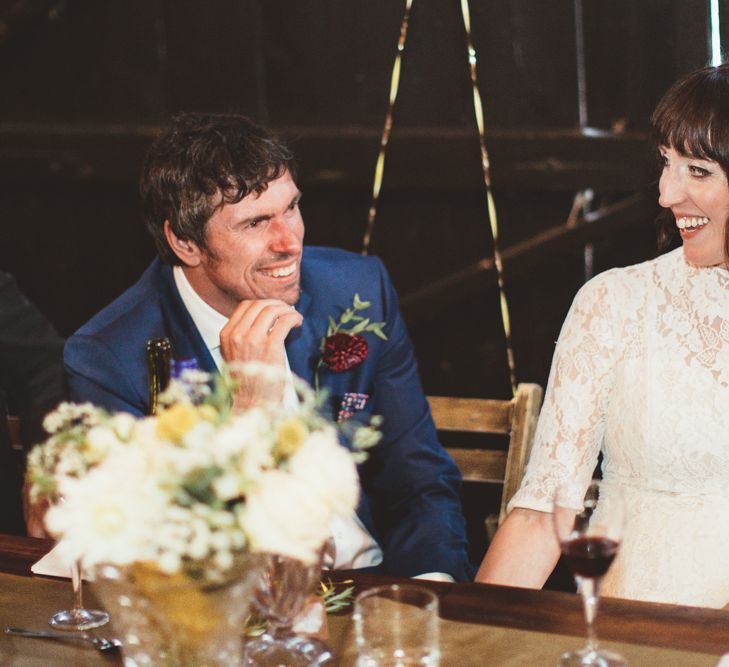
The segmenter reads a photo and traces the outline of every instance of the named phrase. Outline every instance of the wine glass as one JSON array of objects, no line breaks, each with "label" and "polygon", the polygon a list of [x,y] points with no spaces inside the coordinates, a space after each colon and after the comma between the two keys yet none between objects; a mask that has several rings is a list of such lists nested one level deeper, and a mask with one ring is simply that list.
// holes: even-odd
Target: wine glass
[{"label": "wine glass", "polygon": [[553,522],[562,553],[576,580],[582,599],[587,638],[587,645],[580,650],[563,653],[558,664],[562,667],[575,666],[624,667],[628,664],[620,655],[599,648],[596,636],[595,623],[599,600],[599,588],[602,576],[607,572],[617,553],[621,541],[625,515],[625,505],[620,489],[614,486],[607,488],[600,480],[592,480],[584,493],[576,483],[561,484],[554,495]]},{"label": "wine glass", "polygon": [[109,614],[101,610],[88,609],[83,606],[82,585],[81,567],[79,562],[75,561],[71,566],[71,579],[73,591],[73,606],[69,609],[62,610],[55,613],[49,618],[49,623],[52,627],[62,630],[75,631],[86,630],[102,626],[109,621]]}]

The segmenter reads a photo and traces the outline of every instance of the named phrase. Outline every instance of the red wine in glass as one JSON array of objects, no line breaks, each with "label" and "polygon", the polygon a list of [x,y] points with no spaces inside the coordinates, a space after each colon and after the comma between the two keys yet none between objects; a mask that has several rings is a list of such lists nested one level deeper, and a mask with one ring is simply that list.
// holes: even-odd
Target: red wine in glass
[{"label": "red wine in glass", "polygon": [[619,543],[609,538],[591,536],[589,537],[579,537],[565,542],[562,546],[562,553],[573,575],[592,578],[601,577],[606,573],[617,554]]},{"label": "red wine in glass", "polygon": [[624,667],[628,663],[620,656],[600,648],[596,639],[595,622],[599,600],[599,587],[602,577],[607,573],[619,550],[625,514],[624,502],[618,485],[608,485],[598,480],[593,480],[587,484],[571,482],[560,486],[555,493],[553,505],[553,524],[562,553],[576,580],[582,600],[587,636],[587,645],[580,650],[564,653],[557,664],[561,667],[579,666]]}]

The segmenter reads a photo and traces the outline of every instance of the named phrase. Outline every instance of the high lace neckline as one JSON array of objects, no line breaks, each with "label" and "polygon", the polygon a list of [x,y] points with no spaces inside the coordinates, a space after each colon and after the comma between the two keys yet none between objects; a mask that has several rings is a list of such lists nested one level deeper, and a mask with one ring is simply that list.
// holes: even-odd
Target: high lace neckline
[{"label": "high lace neckline", "polygon": [[702,273],[710,273],[717,272],[721,274],[729,276],[729,267],[726,261],[712,265],[702,265],[696,264],[687,259],[683,250],[683,248],[679,248],[683,262],[688,268],[696,272],[697,274]]}]

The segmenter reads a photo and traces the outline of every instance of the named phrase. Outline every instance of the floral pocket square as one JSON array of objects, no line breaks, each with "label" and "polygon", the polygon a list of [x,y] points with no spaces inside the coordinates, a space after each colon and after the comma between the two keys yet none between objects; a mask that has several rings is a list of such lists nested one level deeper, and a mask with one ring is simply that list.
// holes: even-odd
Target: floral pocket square
[{"label": "floral pocket square", "polygon": [[356,411],[363,410],[369,398],[368,394],[352,392],[346,392],[343,396],[337,418],[337,422],[342,422],[352,417]]}]

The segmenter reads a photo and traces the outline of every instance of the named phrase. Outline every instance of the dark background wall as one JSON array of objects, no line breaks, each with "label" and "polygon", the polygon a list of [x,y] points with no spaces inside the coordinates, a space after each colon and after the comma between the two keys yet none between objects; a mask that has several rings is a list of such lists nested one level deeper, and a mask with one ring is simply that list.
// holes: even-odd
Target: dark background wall
[{"label": "dark background wall", "polygon": [[[238,110],[280,131],[298,152],[308,242],[361,250],[373,175],[405,0],[0,0],[0,269],[14,273],[21,286],[65,336],[134,281],[154,254],[140,223],[136,181],[144,150],[161,125],[177,110]],[[471,15],[494,187],[506,263],[518,380],[546,383],[555,338],[574,294],[584,280],[584,241],[593,238],[595,272],[655,255],[656,167],[647,127],[653,104],[677,76],[708,63],[708,0],[471,0]],[[493,273],[474,271],[422,293],[492,254],[460,6],[458,0],[414,0],[385,177],[371,251],[384,259],[400,292],[428,393],[507,397],[511,391]],[[577,191],[594,190],[593,210],[637,194],[637,203],[588,229],[557,234],[525,247],[518,245],[564,224]],[[584,132],[579,127],[577,70],[584,63],[588,125],[600,131]],[[582,8],[584,52],[579,54],[575,8]],[[729,0],[721,0],[722,16],[729,16]]]},{"label": "dark background wall", "polygon": [[[136,190],[138,167],[146,145],[173,112],[180,109],[237,110],[270,125],[290,140],[300,157],[308,242],[359,250],[366,222],[371,182],[404,3],[393,0],[212,0],[0,0],[0,267],[15,274],[22,287],[66,335],[135,280],[154,252],[140,224]],[[582,8],[589,125],[608,132],[588,137],[578,131],[576,26],[574,0],[481,0],[470,5],[503,249],[565,221],[575,192],[587,186],[595,191],[595,207],[640,190],[655,198],[652,148],[645,131],[654,102],[676,76],[708,61],[708,0],[584,0]],[[390,150],[371,252],[384,258],[401,293],[428,391],[480,395],[508,395],[508,378],[496,291],[490,274],[478,274],[427,297],[412,296],[419,290],[492,254],[459,1],[414,0]],[[545,383],[554,341],[573,294],[584,279],[582,242],[577,237],[507,265],[518,379]],[[651,206],[626,227],[604,233],[595,248],[595,270],[644,259],[655,252]]]}]

